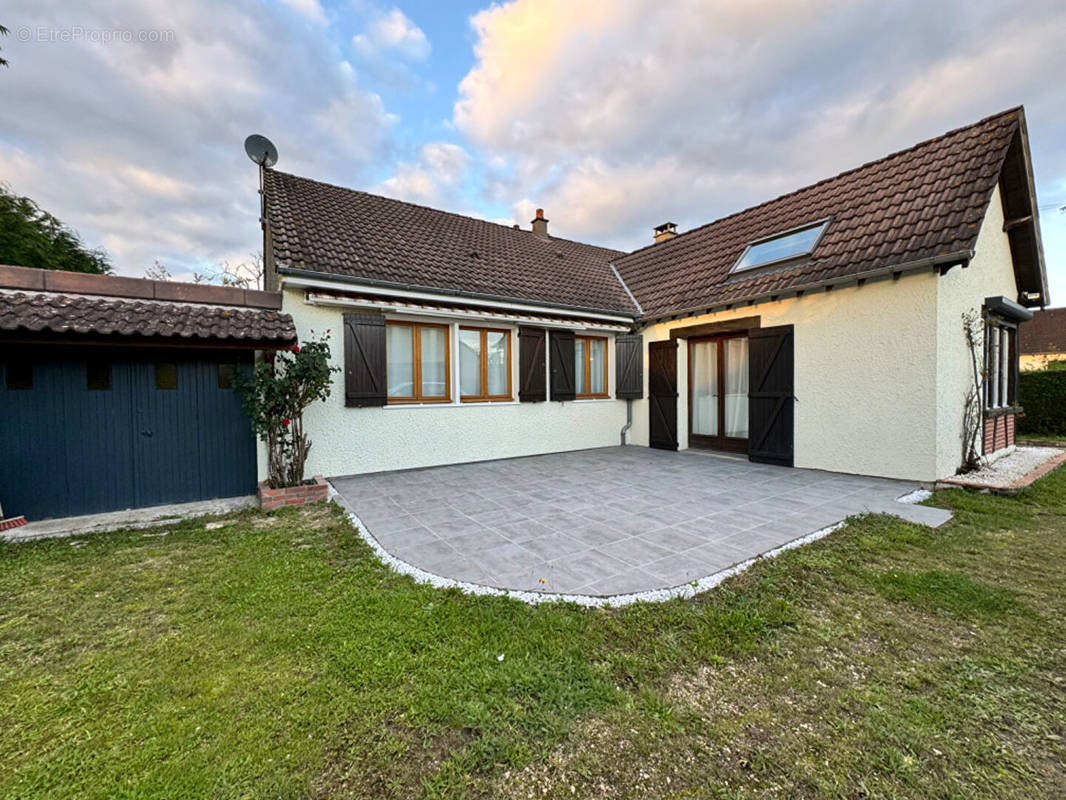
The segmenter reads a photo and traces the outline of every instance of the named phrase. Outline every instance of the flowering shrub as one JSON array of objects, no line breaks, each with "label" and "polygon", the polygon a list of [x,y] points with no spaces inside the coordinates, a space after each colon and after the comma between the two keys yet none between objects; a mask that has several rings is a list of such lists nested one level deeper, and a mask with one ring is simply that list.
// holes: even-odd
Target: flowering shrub
[{"label": "flowering shrub", "polygon": [[268,451],[268,486],[273,489],[300,484],[304,478],[304,467],[311,443],[304,431],[302,416],[304,409],[316,400],[326,400],[330,392],[330,375],[340,369],[329,365],[330,352],[326,335],[292,348],[290,352],[279,351],[272,359],[258,363],[250,375],[237,376],[236,386],[242,398],[244,409],[257,436],[266,443]]}]

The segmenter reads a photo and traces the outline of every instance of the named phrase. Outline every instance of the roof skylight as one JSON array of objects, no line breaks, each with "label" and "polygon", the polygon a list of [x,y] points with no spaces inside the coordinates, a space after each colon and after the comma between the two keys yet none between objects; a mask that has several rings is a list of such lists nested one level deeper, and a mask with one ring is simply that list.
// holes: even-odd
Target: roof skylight
[{"label": "roof skylight", "polygon": [[733,268],[732,272],[742,271],[797,258],[810,254],[815,248],[829,223],[829,219],[820,222],[750,243]]}]

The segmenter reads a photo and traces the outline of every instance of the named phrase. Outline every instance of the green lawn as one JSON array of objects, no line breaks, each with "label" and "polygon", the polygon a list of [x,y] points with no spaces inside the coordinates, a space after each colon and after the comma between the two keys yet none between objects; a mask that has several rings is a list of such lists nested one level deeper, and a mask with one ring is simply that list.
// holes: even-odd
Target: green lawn
[{"label": "green lawn", "polygon": [[311,797],[1031,798],[1066,797],[1066,469],[1011,499],[958,491],[938,493],[931,502],[956,510],[957,521],[936,532],[883,517],[864,517],[824,540],[761,565],[694,600],[603,611],[519,602],[424,588],[383,568],[333,507],[275,513],[242,512],[211,531],[195,520],[160,530],[99,535],[82,540],[0,546],[0,798]]}]

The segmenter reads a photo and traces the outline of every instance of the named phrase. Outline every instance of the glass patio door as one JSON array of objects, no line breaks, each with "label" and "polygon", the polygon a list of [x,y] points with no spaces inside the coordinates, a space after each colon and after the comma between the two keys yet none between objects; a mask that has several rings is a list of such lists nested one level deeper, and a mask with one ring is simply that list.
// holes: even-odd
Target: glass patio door
[{"label": "glass patio door", "polygon": [[705,447],[746,453],[748,436],[748,341],[747,336],[734,336],[689,340],[689,379],[690,445],[697,447]]}]

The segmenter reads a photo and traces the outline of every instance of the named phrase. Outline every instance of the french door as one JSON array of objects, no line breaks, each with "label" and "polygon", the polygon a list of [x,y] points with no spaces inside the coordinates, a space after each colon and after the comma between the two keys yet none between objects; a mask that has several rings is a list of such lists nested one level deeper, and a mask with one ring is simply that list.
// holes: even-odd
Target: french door
[{"label": "french door", "polygon": [[748,452],[748,406],[749,377],[748,336],[745,333],[689,340],[689,440],[691,446],[744,453]]}]

